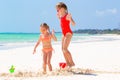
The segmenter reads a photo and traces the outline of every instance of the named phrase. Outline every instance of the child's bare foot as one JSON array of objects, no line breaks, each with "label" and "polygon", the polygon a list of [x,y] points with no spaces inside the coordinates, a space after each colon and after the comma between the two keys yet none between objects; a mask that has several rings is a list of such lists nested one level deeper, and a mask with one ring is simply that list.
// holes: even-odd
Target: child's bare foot
[{"label": "child's bare foot", "polygon": [[54,73],[53,71],[50,71],[46,74],[51,75],[55,74]]},{"label": "child's bare foot", "polygon": [[41,73],[45,74],[48,72],[44,71]]},{"label": "child's bare foot", "polygon": [[73,64],[67,67],[69,68],[66,70],[70,71],[74,70],[75,66],[75,64]]},{"label": "child's bare foot", "polygon": [[73,62],[70,66],[70,67],[74,67],[75,65]]}]

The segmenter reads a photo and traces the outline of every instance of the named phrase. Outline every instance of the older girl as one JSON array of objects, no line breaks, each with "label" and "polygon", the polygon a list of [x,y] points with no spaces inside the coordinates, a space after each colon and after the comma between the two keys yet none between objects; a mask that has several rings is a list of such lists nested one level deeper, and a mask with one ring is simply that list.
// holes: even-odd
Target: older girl
[{"label": "older girl", "polygon": [[60,2],[56,5],[57,15],[60,20],[60,23],[62,31],[63,36],[62,37],[62,49],[64,56],[65,59],[68,67],[76,66],[75,65],[73,61],[72,56],[69,50],[68,49],[70,43],[73,33],[70,27],[70,22],[74,27],[75,23],[73,19],[72,18],[72,17],[70,13],[68,13],[68,10],[66,4],[62,2]]}]

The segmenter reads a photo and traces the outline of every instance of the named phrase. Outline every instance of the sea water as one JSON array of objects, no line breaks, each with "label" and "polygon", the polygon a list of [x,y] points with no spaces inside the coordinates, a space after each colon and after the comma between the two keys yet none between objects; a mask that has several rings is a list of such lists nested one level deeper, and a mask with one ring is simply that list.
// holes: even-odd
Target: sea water
[{"label": "sea water", "polygon": [[[35,46],[35,45],[39,38],[40,34],[41,33],[0,33],[0,50],[10,49],[13,48],[27,46]],[[90,34],[86,34],[74,33],[72,38],[71,43],[82,43],[96,41],[104,41],[108,40],[106,41],[111,40],[116,40],[114,39],[109,37],[105,38],[107,37],[101,37],[101,35],[96,34],[92,35]],[[62,33],[55,33],[56,36],[58,41],[56,42],[52,41],[52,44],[57,45],[55,44],[59,44],[61,43]]]}]

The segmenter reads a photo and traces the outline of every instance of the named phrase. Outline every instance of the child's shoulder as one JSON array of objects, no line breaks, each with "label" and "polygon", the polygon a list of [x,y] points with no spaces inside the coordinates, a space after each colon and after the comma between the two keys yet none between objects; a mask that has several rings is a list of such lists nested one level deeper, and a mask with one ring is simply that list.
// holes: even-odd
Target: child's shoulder
[{"label": "child's shoulder", "polygon": [[45,36],[42,34],[40,34],[39,37],[41,39]]},{"label": "child's shoulder", "polygon": [[39,37],[42,37],[44,35],[40,34]]},{"label": "child's shoulder", "polygon": [[49,33],[47,36],[46,36],[42,34],[40,34],[40,37],[41,39],[45,37],[51,37],[53,35]]},{"label": "child's shoulder", "polygon": [[72,16],[71,13],[67,13],[66,17],[67,16],[68,17]]}]

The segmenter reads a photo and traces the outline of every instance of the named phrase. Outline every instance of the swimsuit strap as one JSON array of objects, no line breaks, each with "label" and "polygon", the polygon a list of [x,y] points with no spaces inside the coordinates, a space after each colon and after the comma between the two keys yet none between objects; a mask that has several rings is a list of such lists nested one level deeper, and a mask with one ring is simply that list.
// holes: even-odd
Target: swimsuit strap
[{"label": "swimsuit strap", "polygon": [[45,38],[42,34],[41,36],[41,40],[44,41],[46,41],[51,39],[51,36],[50,35],[46,37]]}]

